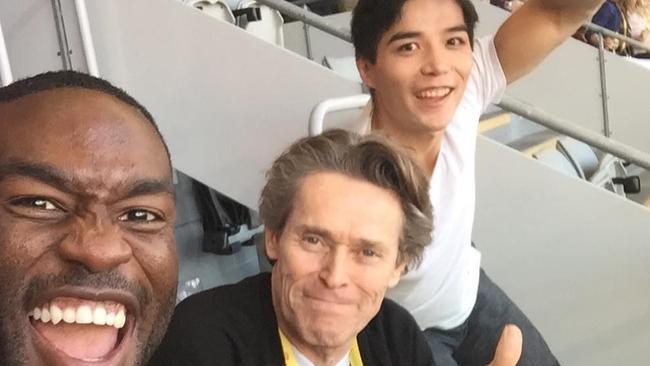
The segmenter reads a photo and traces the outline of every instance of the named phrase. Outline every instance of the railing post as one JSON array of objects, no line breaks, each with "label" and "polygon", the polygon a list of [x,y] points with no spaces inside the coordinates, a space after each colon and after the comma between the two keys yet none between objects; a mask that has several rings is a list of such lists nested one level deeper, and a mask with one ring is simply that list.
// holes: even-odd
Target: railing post
[{"label": "railing post", "polygon": [[82,40],[84,53],[89,74],[96,77],[99,77],[99,72],[93,39],[89,22],[87,9],[85,0],[75,0],[75,6]]},{"label": "railing post", "polygon": [[[313,55],[311,41],[311,37],[309,28],[310,28],[309,24],[303,22],[303,29],[305,37],[306,49],[306,55],[308,59],[313,61]],[[307,10],[307,5],[305,4],[303,9]]]},{"label": "railing post", "polygon": [[6,45],[4,35],[3,36],[1,21],[0,23],[0,80],[3,86],[9,85],[13,82],[13,78]]},{"label": "railing post", "polygon": [[600,78],[601,92],[601,96],[603,119],[603,132],[606,137],[610,137],[611,135],[608,106],[608,100],[609,98],[607,88],[607,82],[605,61],[604,38],[601,33],[596,33],[598,37],[598,54],[599,68]]},{"label": "railing post", "polygon": [[71,52],[69,46],[65,24],[61,6],[60,0],[51,0],[52,7],[55,24],[56,28],[59,47],[59,52],[62,62],[62,66],[64,70],[71,70],[72,68],[71,58],[70,56]]}]

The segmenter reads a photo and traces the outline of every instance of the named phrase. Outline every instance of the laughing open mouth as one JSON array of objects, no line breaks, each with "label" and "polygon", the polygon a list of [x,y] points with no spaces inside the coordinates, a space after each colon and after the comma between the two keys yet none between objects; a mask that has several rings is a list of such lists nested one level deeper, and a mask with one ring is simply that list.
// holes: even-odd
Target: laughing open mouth
[{"label": "laughing open mouth", "polygon": [[108,360],[120,346],[128,332],[133,326],[133,320],[124,304],[113,301],[94,301],[69,297],[56,297],[44,304],[36,307],[28,313],[32,326],[44,341],[53,349],[72,359],[88,362],[98,362]]}]

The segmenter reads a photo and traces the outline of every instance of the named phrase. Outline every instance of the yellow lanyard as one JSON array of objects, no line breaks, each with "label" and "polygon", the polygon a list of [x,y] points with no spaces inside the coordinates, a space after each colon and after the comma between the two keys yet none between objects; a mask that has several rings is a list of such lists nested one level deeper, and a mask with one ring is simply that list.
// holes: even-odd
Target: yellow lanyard
[{"label": "yellow lanyard", "polygon": [[[278,327],[278,331],[280,338],[285,362],[285,366],[298,366],[297,362],[290,343],[282,331]],[[355,336],[350,352],[350,366],[363,366],[363,364],[360,353],[356,337]]]}]

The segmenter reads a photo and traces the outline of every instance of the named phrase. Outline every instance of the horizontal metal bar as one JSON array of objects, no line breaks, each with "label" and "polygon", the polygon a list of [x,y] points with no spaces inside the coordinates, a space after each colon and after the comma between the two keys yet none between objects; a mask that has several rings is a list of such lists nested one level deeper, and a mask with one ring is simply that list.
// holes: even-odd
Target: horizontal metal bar
[{"label": "horizontal metal bar", "polygon": [[[311,25],[325,32],[348,42],[352,43],[350,28],[340,28],[332,25],[326,21],[324,17],[318,15],[284,0],[258,0],[257,2],[268,6],[282,13]],[[650,52],[650,47],[641,42],[587,21],[584,26],[588,29],[625,42],[634,47]]]},{"label": "horizontal metal bar", "polygon": [[572,122],[566,121],[550,115],[520,101],[506,95],[498,105],[505,110],[514,113],[562,134],[569,136],[586,143],[591,146],[618,157],[626,161],[650,170],[650,154],[644,152],[617,141],[611,139],[587,129],[576,125]]},{"label": "horizontal metal bar", "polygon": [[6,46],[4,35],[3,36],[1,21],[0,24],[0,78],[1,86],[5,86],[11,84],[13,81],[13,77],[9,60],[7,47]]},{"label": "horizontal metal bar", "polygon": [[258,3],[268,6],[286,15],[310,25],[327,33],[348,42],[352,42],[351,34],[349,28],[342,28],[332,25],[323,17],[317,14],[313,13],[293,4],[283,0],[257,0]]},{"label": "horizontal metal bar", "polygon": [[601,26],[591,23],[585,23],[585,27],[593,31],[598,32],[606,36],[617,39],[626,43],[636,48],[645,50],[650,52],[650,47],[647,45],[634,39],[625,36],[619,33],[610,30]]}]

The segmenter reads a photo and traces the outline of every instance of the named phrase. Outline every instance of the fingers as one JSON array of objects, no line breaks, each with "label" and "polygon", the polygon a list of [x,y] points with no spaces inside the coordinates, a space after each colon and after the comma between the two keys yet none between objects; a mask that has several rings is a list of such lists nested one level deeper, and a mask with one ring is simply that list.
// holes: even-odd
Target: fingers
[{"label": "fingers", "polygon": [[523,337],[520,329],[516,325],[508,324],[504,328],[496,348],[494,358],[488,366],[515,366],[519,360],[521,355],[523,342]]}]

